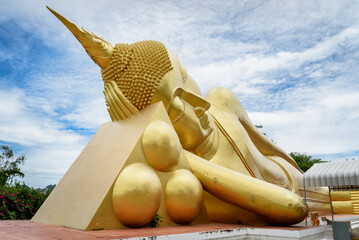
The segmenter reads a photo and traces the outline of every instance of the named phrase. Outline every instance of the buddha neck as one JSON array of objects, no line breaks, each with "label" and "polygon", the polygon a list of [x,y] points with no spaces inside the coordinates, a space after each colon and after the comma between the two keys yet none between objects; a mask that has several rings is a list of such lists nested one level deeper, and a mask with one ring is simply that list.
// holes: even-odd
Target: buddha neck
[{"label": "buddha neck", "polygon": [[206,139],[193,150],[193,153],[207,160],[209,160],[216,154],[218,147],[218,143],[219,139],[218,134],[218,130],[215,124],[212,124],[213,128],[213,130]]}]

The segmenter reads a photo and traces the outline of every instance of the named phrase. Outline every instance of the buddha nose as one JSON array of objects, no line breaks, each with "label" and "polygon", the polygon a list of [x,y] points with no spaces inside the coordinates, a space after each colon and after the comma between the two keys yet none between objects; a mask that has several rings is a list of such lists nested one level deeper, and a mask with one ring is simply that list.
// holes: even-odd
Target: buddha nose
[{"label": "buddha nose", "polygon": [[197,117],[199,118],[205,113],[206,109],[202,107],[195,107],[194,111]]}]

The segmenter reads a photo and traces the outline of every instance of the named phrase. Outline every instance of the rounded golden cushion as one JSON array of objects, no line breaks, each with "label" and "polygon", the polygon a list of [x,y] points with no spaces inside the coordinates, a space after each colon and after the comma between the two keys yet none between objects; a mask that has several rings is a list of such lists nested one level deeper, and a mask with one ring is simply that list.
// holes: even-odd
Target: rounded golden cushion
[{"label": "rounded golden cushion", "polygon": [[178,163],[180,159],[180,155],[181,147],[180,142],[177,135],[175,131],[171,125],[163,121],[158,120],[153,122],[146,128],[142,138],[143,148],[144,153],[148,163],[156,169],[160,171],[169,171],[175,168]]},{"label": "rounded golden cushion", "polygon": [[165,196],[166,206],[167,212],[172,221],[178,224],[185,224],[189,223],[195,219],[199,214],[201,210],[203,203],[203,191],[202,186],[198,179],[189,171],[184,169],[180,169],[173,172],[168,181],[166,187],[165,192]]},{"label": "rounded golden cushion", "polygon": [[149,167],[140,163],[136,163],[128,166],[121,172],[116,181],[114,186],[112,199],[114,212],[117,217],[122,224],[128,227],[142,227],[150,222],[160,206],[162,195],[162,190],[161,183],[156,173]]}]

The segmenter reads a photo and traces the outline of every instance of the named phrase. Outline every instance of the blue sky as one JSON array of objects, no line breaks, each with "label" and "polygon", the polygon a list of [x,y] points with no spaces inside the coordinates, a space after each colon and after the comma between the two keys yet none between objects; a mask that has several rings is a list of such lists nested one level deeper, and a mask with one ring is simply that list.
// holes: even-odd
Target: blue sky
[{"label": "blue sky", "polygon": [[332,161],[359,158],[359,14],[359,1],[146,1],[70,1],[66,0],[50,1],[1,1],[0,16],[0,144],[10,145],[19,153],[23,153],[28,157],[23,168],[26,183],[35,187],[43,187],[49,184],[57,183],[102,123],[110,120],[105,108],[100,70],[87,55],[79,43],[57,19],[46,9],[48,5],[78,25],[102,37],[112,43],[123,42],[129,43],[144,40],[155,40],[163,42],[168,48],[178,54],[183,64],[199,85],[204,94],[211,88],[217,86],[228,87],[236,93],[255,124],[264,125],[263,131],[287,152],[305,152],[316,157]]}]

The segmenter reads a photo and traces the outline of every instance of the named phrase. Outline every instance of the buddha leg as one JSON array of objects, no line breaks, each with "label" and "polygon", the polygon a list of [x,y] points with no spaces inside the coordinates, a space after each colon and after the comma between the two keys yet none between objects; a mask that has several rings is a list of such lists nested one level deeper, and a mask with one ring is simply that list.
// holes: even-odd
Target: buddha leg
[{"label": "buddha leg", "polygon": [[333,212],[336,214],[358,214],[359,212],[359,201],[333,201],[332,204],[333,208]]},{"label": "buddha leg", "polygon": [[334,213],[344,213],[359,214],[359,191],[333,191],[331,192],[331,196],[333,203],[333,209]]},{"label": "buddha leg", "polygon": [[[332,201],[333,213],[336,214],[359,214],[359,202],[357,201]],[[308,203],[308,205],[310,209],[310,211],[316,211],[320,213],[321,214],[330,214],[331,210],[330,203],[320,203],[310,202],[312,203]]]},{"label": "buddha leg", "polygon": [[[333,213],[338,214],[359,214],[359,206],[358,191],[332,191],[331,196],[333,209]],[[308,188],[307,191],[307,203],[309,207],[310,211],[316,211],[322,214],[327,214],[331,213],[331,210],[329,196],[329,191],[325,188]]]},{"label": "buddha leg", "polygon": [[315,201],[311,202],[307,202],[307,204],[311,212],[315,211],[319,213],[321,215],[326,215],[331,213],[331,208],[330,203],[314,202]]},{"label": "buddha leg", "polygon": [[332,191],[331,194],[332,201],[354,201],[359,200],[359,191]]},{"label": "buddha leg", "polygon": [[258,214],[264,217],[266,221],[271,224],[286,225],[294,224],[302,221],[307,215],[308,211],[308,207],[300,196],[283,188],[258,179],[253,178],[248,176],[219,166],[203,159],[191,153],[186,151],[186,155],[191,166],[192,170],[203,186],[205,190],[220,199],[224,201]]},{"label": "buddha leg", "polygon": [[331,195],[332,201],[349,201],[351,200],[351,196],[350,191],[339,191],[335,192],[331,192]]},{"label": "buddha leg", "polygon": [[321,214],[330,214],[331,212],[330,201],[328,188],[326,187],[308,187],[305,192],[304,194],[304,189],[302,184],[303,183],[299,182],[301,185],[299,189],[299,194],[303,199],[306,194],[306,202],[311,212],[316,211],[320,213]]}]

